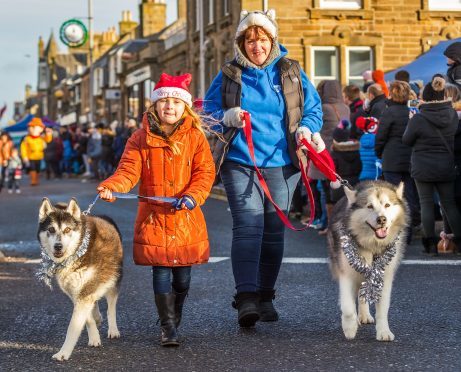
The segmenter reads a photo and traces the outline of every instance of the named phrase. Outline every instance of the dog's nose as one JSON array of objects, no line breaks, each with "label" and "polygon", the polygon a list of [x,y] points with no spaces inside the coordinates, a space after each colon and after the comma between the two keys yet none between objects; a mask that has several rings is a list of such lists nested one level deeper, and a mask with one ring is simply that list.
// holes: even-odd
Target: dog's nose
[{"label": "dog's nose", "polygon": [[376,220],[377,224],[381,225],[385,225],[387,221],[387,218],[384,216],[378,216]]},{"label": "dog's nose", "polygon": [[56,251],[57,250],[58,251],[62,250],[63,246],[62,243],[55,243],[54,247]]}]

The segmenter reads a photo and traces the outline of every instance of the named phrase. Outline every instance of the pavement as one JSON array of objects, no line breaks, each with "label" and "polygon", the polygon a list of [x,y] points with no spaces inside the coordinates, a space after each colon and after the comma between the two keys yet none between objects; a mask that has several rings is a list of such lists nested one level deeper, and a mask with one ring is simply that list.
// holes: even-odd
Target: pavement
[{"label": "pavement", "polygon": [[[51,291],[33,277],[38,267],[39,249],[36,239],[38,208],[43,197],[47,195],[53,202],[66,201],[75,196],[84,210],[94,198],[96,183],[82,183],[78,178],[58,181],[44,181],[36,189],[24,185],[22,195],[0,193],[0,249],[7,256],[0,264],[0,371],[179,371],[461,371],[461,259],[450,255],[433,258],[423,255],[418,244],[410,245],[395,280],[392,302],[389,316],[390,326],[396,337],[395,342],[377,342],[373,325],[361,326],[355,340],[347,341],[342,334],[337,287],[328,270],[325,239],[312,230],[301,232],[286,231],[285,262],[282,266],[277,286],[275,305],[280,314],[280,321],[273,323],[258,323],[254,329],[245,330],[238,327],[235,310],[230,306],[234,289],[230,257],[232,222],[224,195],[215,194],[219,199],[209,198],[204,207],[211,245],[211,263],[193,267],[191,290],[186,303],[180,331],[182,339],[181,346],[175,349],[162,348],[159,344],[159,330],[153,298],[150,269],[132,264],[131,242],[137,203],[131,200],[118,200],[114,203],[97,202],[91,213],[111,215],[121,229],[125,249],[124,276],[118,308],[118,322],[122,337],[117,340],[102,339],[102,348],[87,347],[88,336],[84,330],[70,360],[66,362],[55,362],[50,358],[62,345],[72,310],[72,302],[57,288]],[[107,333],[107,323],[103,321],[101,336]],[[106,303],[101,301],[101,312],[105,315]]]}]

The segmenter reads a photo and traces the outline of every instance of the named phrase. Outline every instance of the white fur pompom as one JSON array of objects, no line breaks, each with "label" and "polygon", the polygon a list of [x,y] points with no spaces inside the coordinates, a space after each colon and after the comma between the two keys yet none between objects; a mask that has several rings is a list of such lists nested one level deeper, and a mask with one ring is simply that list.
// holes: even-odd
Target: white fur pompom
[{"label": "white fur pompom", "polygon": [[276,14],[275,9],[270,9],[266,11],[266,14],[268,18],[274,21],[275,21]]},{"label": "white fur pompom", "polygon": [[246,10],[242,10],[240,14],[240,19],[239,23],[240,22],[250,13]]},{"label": "white fur pompom", "polygon": [[341,186],[341,184],[339,180],[337,179],[336,181],[330,182],[330,188],[333,189],[339,189]]}]

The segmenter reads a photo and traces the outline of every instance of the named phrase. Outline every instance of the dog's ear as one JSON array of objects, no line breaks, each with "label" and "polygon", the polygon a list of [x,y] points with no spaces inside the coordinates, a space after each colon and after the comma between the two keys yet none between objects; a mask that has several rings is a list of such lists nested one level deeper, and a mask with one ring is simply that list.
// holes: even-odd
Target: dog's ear
[{"label": "dog's ear", "polygon": [[348,200],[349,205],[352,205],[356,200],[356,190],[352,190],[347,187],[344,187],[344,189],[346,196]]},{"label": "dog's ear", "polygon": [[397,197],[401,200],[403,200],[404,186],[404,182],[400,182],[396,190]]},{"label": "dog's ear", "polygon": [[42,203],[39,210],[39,222],[45,219],[50,213],[54,211],[54,208],[50,202],[50,201],[47,197],[43,198]]},{"label": "dog's ear", "polygon": [[72,198],[69,203],[67,208],[66,211],[67,212],[73,216],[76,220],[80,220],[81,218],[81,211],[79,207],[75,198]]}]

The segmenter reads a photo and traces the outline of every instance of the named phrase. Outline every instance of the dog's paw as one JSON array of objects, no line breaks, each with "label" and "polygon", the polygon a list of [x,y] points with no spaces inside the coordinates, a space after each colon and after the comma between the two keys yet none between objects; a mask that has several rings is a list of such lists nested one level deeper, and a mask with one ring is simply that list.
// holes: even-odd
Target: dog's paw
[{"label": "dog's paw", "polygon": [[101,345],[101,340],[99,336],[96,339],[96,337],[89,340],[88,345],[88,346],[95,347],[100,347]]},{"label": "dog's paw", "polygon": [[67,360],[69,359],[71,354],[66,352],[60,351],[59,352],[53,355],[52,358],[53,359],[58,361],[62,361]]},{"label": "dog's paw", "polygon": [[374,323],[374,319],[372,315],[370,314],[359,314],[359,323],[362,324],[372,324]]},{"label": "dog's paw", "polygon": [[342,327],[344,335],[345,335],[346,339],[351,340],[355,338],[357,332],[358,326],[358,321],[355,319],[350,319],[348,320],[343,320],[342,323]]},{"label": "dog's paw", "polygon": [[115,339],[120,338],[120,333],[118,329],[109,329],[108,334],[107,338],[108,337],[110,339]]},{"label": "dog's paw", "polygon": [[387,328],[388,329],[377,330],[376,339],[379,341],[394,341],[395,337],[393,333]]}]

